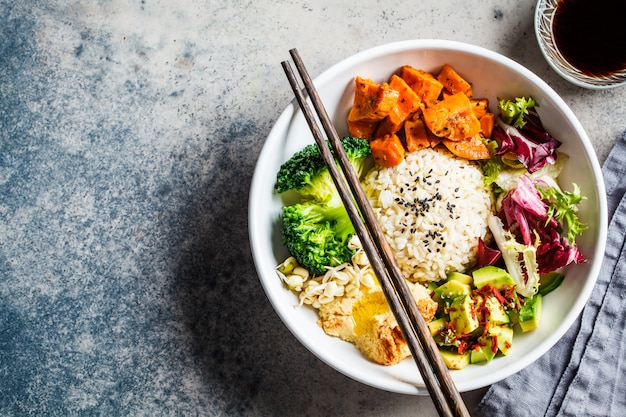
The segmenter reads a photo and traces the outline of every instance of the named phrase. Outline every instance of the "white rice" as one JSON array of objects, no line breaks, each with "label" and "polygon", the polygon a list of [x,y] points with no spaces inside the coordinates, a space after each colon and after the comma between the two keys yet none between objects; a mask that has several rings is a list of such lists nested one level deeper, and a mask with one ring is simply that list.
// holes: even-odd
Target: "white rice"
[{"label": "white rice", "polygon": [[487,219],[492,209],[491,193],[485,188],[481,171],[474,163],[456,157],[444,149],[439,150],[428,148],[407,154],[405,161],[393,168],[375,167],[366,174],[363,185],[371,204],[406,279],[416,282],[438,281],[445,278],[449,271],[465,271],[476,263],[478,237],[485,238],[488,230]]}]

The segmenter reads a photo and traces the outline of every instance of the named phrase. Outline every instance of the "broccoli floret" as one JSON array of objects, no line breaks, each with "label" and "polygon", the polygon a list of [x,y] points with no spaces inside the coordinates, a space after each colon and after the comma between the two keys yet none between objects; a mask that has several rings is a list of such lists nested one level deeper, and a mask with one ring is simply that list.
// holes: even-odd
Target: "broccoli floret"
[{"label": "broccoli floret", "polygon": [[[317,145],[312,144],[297,152],[279,169],[275,190],[280,193],[291,190],[297,191],[303,198],[304,202],[283,207],[282,226],[283,243],[300,264],[314,274],[323,274],[328,266],[336,266],[350,261],[354,251],[348,248],[348,243],[355,231]],[[362,173],[367,159],[371,152],[368,140],[345,136],[341,141],[350,162],[359,177]]]},{"label": "broccoli floret", "polygon": [[313,273],[320,275],[326,272],[326,266],[336,266],[349,261],[354,253],[348,246],[348,242],[355,232],[354,228],[343,205],[337,206],[330,206],[312,201],[305,202],[283,207],[283,226],[282,230],[283,240],[289,251],[303,267]]},{"label": "broccoli floret", "polygon": [[[275,187],[276,192],[281,193],[291,190],[296,190],[302,197],[335,206],[341,203],[338,193],[325,163],[317,145],[312,143],[296,153],[286,162],[282,165],[278,172]],[[360,176],[364,168],[364,164],[371,152],[368,141],[363,139],[346,136],[340,140],[355,172]]]}]

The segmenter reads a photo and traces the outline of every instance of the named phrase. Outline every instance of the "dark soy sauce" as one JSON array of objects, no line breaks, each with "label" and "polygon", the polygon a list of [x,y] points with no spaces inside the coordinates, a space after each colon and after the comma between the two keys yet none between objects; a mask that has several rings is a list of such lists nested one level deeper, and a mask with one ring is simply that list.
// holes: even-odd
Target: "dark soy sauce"
[{"label": "dark soy sauce", "polygon": [[554,16],[553,31],[556,45],[563,57],[574,67],[589,76],[605,76],[626,69],[626,0],[559,0]]}]

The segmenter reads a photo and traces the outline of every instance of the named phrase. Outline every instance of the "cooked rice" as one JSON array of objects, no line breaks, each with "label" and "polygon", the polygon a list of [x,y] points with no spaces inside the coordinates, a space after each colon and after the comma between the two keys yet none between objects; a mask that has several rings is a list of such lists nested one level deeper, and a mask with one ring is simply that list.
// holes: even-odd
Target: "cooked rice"
[{"label": "cooked rice", "polygon": [[481,171],[475,164],[454,156],[446,150],[428,148],[407,154],[405,161],[393,168],[375,167],[365,176],[363,186],[381,226],[395,254],[401,270],[408,280],[420,282],[437,281],[445,278],[449,271],[464,271],[476,263],[478,237],[485,238],[488,229],[487,219],[492,207],[491,193],[485,188]]}]

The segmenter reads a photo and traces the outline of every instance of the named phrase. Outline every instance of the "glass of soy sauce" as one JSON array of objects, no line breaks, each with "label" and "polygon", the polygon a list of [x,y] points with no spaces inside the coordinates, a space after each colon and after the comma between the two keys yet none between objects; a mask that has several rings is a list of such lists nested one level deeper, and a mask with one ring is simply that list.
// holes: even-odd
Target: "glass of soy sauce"
[{"label": "glass of soy sauce", "polygon": [[539,0],[535,11],[535,30],[541,51],[554,70],[570,82],[583,87],[595,89],[604,89],[626,85],[626,0]]}]

